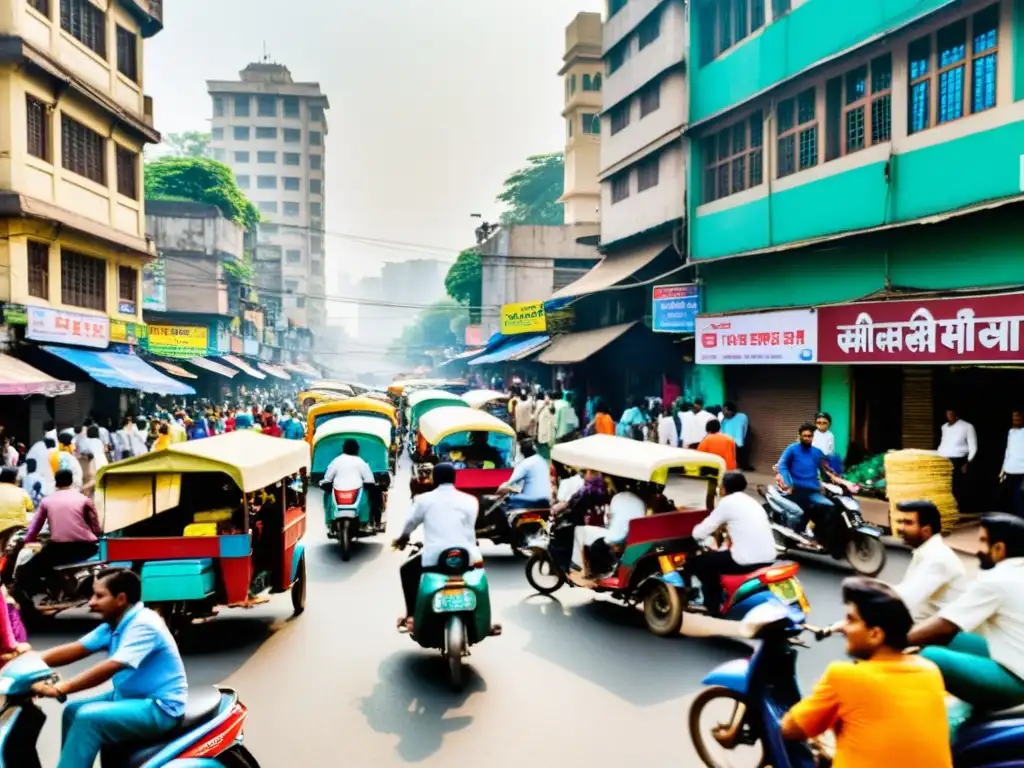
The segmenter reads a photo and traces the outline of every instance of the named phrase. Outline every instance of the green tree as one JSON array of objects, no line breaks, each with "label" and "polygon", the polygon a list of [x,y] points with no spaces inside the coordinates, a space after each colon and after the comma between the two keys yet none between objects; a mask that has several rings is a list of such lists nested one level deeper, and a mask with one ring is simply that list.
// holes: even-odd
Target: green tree
[{"label": "green tree", "polygon": [[508,208],[501,216],[501,223],[506,226],[518,224],[533,225],[560,225],[564,223],[563,206],[557,202],[564,190],[564,157],[562,152],[528,157],[526,166],[517,170],[505,180],[503,192],[497,197],[497,201],[507,204]]},{"label": "green tree", "polygon": [[441,301],[421,311],[412,323],[406,326],[399,338],[393,343],[390,352],[395,357],[410,363],[419,363],[423,361],[428,351],[450,347],[460,342],[468,319],[466,307],[451,301]]},{"label": "green tree", "polygon": [[469,311],[468,323],[480,323],[480,309],[482,301],[482,268],[480,254],[476,249],[466,249],[460,253],[456,261],[450,268],[445,279],[445,286],[448,296],[460,304],[468,306]]},{"label": "green tree", "polygon": [[210,134],[196,131],[179,133],[171,133],[163,136],[162,145],[166,156],[173,157],[191,157],[195,158],[208,157],[210,153],[209,146],[211,139]]},{"label": "green tree", "polygon": [[164,158],[146,164],[144,171],[146,200],[180,200],[216,205],[225,217],[248,230],[254,229],[261,219],[258,209],[242,192],[237,185],[233,172],[225,164],[206,158]]}]

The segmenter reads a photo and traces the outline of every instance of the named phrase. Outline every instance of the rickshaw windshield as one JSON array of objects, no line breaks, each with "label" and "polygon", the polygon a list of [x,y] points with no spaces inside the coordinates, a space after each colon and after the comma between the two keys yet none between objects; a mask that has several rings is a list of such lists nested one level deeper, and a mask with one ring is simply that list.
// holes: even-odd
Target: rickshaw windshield
[{"label": "rickshaw windshield", "polygon": [[501,433],[476,431],[453,433],[445,437],[435,446],[434,451],[440,461],[449,461],[455,464],[456,468],[472,468],[503,469],[510,468],[514,460],[515,443],[513,437]]}]

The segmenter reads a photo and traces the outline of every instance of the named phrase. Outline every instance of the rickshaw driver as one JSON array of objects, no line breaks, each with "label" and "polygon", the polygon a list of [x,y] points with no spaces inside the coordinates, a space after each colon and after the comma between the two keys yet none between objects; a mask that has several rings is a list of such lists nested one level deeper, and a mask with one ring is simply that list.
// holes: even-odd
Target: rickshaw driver
[{"label": "rickshaw driver", "polygon": [[[647,512],[647,501],[635,491],[640,489],[631,483],[624,485],[622,490],[612,495],[609,505],[609,519],[607,528],[596,526],[577,526],[574,532],[574,546],[572,565],[580,569],[580,576],[585,579],[603,576],[614,569],[618,559],[618,554],[628,535],[630,522],[635,519],[645,517]],[[653,489],[649,485],[647,495],[651,495]]]},{"label": "rickshaw driver", "polygon": [[[497,488],[497,494],[501,496],[509,496],[507,506],[509,510],[540,509],[550,508],[552,493],[551,472],[548,463],[537,453],[534,441],[527,438],[522,441],[520,446],[524,459],[518,463],[508,481]],[[522,490],[518,493],[513,492],[512,485],[523,482]]]},{"label": "rickshaw driver", "polygon": [[381,515],[379,494],[372,470],[368,463],[359,456],[359,446],[356,440],[349,438],[344,441],[341,455],[335,458],[328,466],[321,484],[325,494],[324,503],[326,508],[330,494],[335,490],[342,491],[354,491],[362,487],[369,496],[371,508],[371,517],[375,528],[379,528]]},{"label": "rickshaw driver", "polygon": [[494,467],[500,467],[502,460],[500,451],[488,442],[488,433],[480,431],[471,432],[469,445],[460,449],[466,463],[493,463]]}]

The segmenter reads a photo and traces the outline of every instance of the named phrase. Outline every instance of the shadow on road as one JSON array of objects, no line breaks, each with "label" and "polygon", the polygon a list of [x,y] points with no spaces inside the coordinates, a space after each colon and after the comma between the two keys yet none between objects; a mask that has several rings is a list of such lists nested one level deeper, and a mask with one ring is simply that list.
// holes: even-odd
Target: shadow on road
[{"label": "shadow on road", "polygon": [[361,569],[381,556],[385,550],[384,541],[363,539],[353,542],[349,561],[343,561],[339,544],[331,539],[308,543],[306,551],[309,580],[314,583],[342,583],[357,574]]},{"label": "shadow on road", "polygon": [[486,690],[486,684],[470,665],[466,667],[464,691],[457,693],[450,690],[446,665],[438,652],[422,651],[392,653],[379,667],[379,678],[371,695],[362,699],[361,708],[369,726],[378,733],[395,734],[399,740],[395,750],[404,762],[422,762],[441,749],[445,735],[467,728],[474,719],[470,716],[448,716],[449,711],[461,708],[472,694]]}]

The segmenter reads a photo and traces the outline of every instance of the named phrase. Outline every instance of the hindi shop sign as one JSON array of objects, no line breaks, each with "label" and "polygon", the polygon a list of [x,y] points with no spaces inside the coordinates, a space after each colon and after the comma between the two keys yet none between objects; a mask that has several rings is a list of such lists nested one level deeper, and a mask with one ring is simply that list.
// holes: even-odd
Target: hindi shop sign
[{"label": "hindi shop sign", "polygon": [[1024,322],[1024,293],[998,295],[859,303],[819,308],[819,361],[823,363],[868,363],[917,364],[940,363],[998,363],[1024,360],[1022,329]]},{"label": "hindi shop sign", "polygon": [[547,329],[544,302],[527,302],[501,305],[501,333],[505,335],[513,335],[527,333],[544,333]]},{"label": "hindi shop sign", "polygon": [[696,284],[657,285],[653,288],[652,313],[652,328],[653,332],[691,333],[695,332],[695,322],[699,306],[699,290]]},{"label": "hindi shop sign", "polygon": [[713,317],[697,316],[695,333],[696,363],[701,364],[808,364],[817,362],[817,344],[818,320],[814,310],[792,310],[785,311]]},{"label": "hindi shop sign", "polygon": [[163,356],[181,358],[200,357],[207,354],[209,333],[206,326],[188,326],[154,325],[150,324],[149,329],[149,348],[151,352]]},{"label": "hindi shop sign", "polygon": [[110,322],[108,317],[85,315],[40,307],[30,306],[28,310],[26,338],[37,341],[103,349],[107,349],[110,339]]}]

